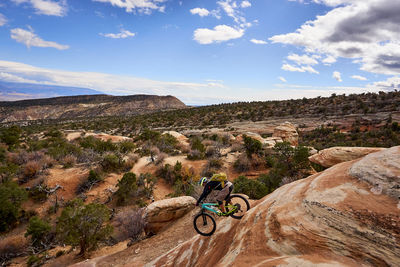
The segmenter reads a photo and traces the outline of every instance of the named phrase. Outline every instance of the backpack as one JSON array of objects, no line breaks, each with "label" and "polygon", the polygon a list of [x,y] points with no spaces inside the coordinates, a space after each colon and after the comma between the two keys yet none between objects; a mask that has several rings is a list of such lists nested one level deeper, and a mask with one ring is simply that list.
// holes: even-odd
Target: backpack
[{"label": "backpack", "polygon": [[217,173],[213,175],[210,179],[210,181],[216,181],[221,182],[221,185],[223,189],[225,186],[225,182],[228,182],[227,177],[225,173]]}]

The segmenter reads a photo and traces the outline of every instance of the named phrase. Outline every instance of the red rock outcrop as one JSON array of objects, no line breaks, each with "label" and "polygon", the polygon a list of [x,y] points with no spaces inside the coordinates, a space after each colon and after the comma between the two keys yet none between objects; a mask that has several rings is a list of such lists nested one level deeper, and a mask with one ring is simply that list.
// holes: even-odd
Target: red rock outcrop
[{"label": "red rock outcrop", "polygon": [[[211,238],[197,235],[146,265],[147,266],[305,266],[400,266],[400,206],[398,206],[400,187],[400,147],[393,148],[372,154],[360,160],[338,164],[325,171],[283,186],[264,198],[239,221],[228,218],[218,221],[217,230]],[[382,189],[378,195],[375,188],[378,182]]]},{"label": "red rock outcrop", "polygon": [[325,167],[330,167],[339,163],[354,160],[362,157],[371,153],[377,152],[385,149],[386,148],[366,147],[330,147],[332,148],[325,149],[318,152],[318,153],[311,156],[309,158],[310,161],[318,164]]},{"label": "red rock outcrop", "polygon": [[274,133],[273,133],[272,137],[278,137],[282,138],[282,140],[290,143],[291,145],[296,146],[298,145],[298,134],[295,126],[289,122],[285,122],[274,129]]},{"label": "red rock outcrop", "polygon": [[146,228],[146,232],[155,234],[162,230],[166,226],[180,218],[187,213],[192,210],[195,206],[196,201],[193,197],[187,196],[182,196],[184,197],[179,197],[157,201],[152,203],[146,208],[145,212],[145,216],[148,224]]}]

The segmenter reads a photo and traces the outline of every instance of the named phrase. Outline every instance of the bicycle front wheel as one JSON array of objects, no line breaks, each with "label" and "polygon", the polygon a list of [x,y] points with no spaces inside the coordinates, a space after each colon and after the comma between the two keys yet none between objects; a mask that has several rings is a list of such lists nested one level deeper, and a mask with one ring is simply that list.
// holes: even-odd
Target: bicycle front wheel
[{"label": "bicycle front wheel", "polygon": [[[231,217],[237,219],[241,219],[244,215],[250,208],[250,205],[248,201],[244,196],[240,195],[236,195],[234,194],[229,197],[227,201],[228,204],[236,206],[237,209],[238,210],[231,214],[230,215]],[[227,208],[228,210],[229,213],[229,208]]]},{"label": "bicycle front wheel", "polygon": [[196,215],[193,222],[196,232],[204,236],[210,236],[215,232],[216,228],[216,223],[213,217],[210,215],[206,213],[203,212]]}]

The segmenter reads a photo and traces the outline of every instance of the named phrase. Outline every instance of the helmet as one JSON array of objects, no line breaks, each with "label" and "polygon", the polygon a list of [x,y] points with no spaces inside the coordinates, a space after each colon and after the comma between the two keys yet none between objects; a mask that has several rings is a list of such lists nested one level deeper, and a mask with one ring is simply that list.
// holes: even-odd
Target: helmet
[{"label": "helmet", "polygon": [[199,181],[199,185],[203,186],[204,185],[208,182],[208,178],[206,177],[202,177]]}]

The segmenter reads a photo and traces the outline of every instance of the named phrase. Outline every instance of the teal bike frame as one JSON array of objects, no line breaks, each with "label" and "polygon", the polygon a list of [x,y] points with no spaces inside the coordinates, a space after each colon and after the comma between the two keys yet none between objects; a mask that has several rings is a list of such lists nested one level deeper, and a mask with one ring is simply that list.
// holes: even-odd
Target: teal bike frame
[{"label": "teal bike frame", "polygon": [[[219,216],[221,216],[222,211],[219,210],[219,204],[217,203],[203,203],[201,207],[203,211],[204,210],[207,210],[215,213]],[[233,213],[236,212],[238,208],[237,206],[228,204],[229,205],[225,205],[225,209],[226,208],[230,211],[232,211],[229,213]],[[217,207],[218,210],[217,210],[212,207]],[[223,215],[226,216],[228,215]]]}]

